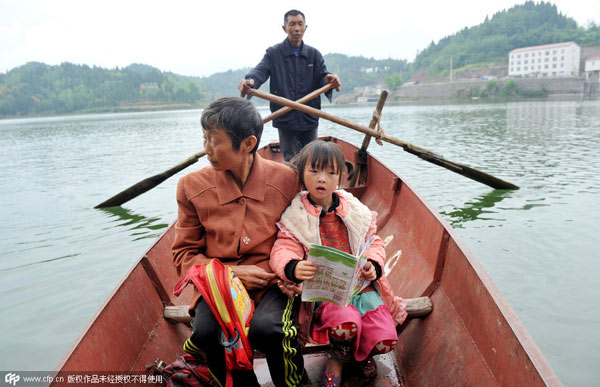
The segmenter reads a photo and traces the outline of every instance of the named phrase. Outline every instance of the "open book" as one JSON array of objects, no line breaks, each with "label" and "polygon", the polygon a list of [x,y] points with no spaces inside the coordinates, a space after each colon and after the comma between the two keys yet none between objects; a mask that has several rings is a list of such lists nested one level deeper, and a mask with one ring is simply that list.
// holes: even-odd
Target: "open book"
[{"label": "open book", "polygon": [[370,238],[365,242],[363,242],[359,248],[356,256],[347,253],[330,247],[312,244],[309,250],[308,260],[317,264],[318,268],[315,277],[311,280],[305,280],[302,292],[302,301],[327,301],[342,306],[347,306],[355,295],[359,294],[361,290],[368,286],[370,282],[364,279],[362,275],[362,268],[367,262],[367,258],[365,252],[375,238]]}]

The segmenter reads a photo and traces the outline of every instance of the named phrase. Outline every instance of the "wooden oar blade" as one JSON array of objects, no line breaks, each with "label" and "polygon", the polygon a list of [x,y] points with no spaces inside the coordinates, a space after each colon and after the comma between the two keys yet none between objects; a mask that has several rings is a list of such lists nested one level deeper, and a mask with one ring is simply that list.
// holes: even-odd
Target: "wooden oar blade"
[{"label": "wooden oar blade", "polygon": [[166,171],[143,180],[133,185],[107,200],[95,206],[94,208],[102,208],[118,206],[142,194],[155,187],[176,173],[197,162],[199,158],[203,157],[206,154],[203,152],[199,152]]},{"label": "wooden oar blade", "polygon": [[413,154],[424,160],[442,167],[489,186],[496,189],[502,189],[517,190],[520,188],[513,184],[486,173],[470,167],[447,160],[440,156],[430,154],[407,147],[402,148],[407,152]]},{"label": "wooden oar blade", "polygon": [[309,106],[299,104],[285,98],[273,95],[268,93],[253,89],[251,94],[264,99],[322,118],[358,131],[368,135],[399,146],[409,153],[417,155],[422,159],[444,167],[450,170],[469,178],[497,189],[519,189],[519,187],[513,184],[473,168],[454,162],[445,159],[428,150],[390,136],[386,134],[382,134],[374,130],[363,125],[357,124],[348,120]]}]

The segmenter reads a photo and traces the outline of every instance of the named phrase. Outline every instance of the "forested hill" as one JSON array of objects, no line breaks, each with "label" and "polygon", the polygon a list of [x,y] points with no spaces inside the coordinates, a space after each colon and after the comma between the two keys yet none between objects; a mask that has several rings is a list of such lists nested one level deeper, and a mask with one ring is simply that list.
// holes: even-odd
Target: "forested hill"
[{"label": "forested hill", "polygon": [[[31,62],[0,75],[0,117],[52,114],[61,114],[79,112],[96,112],[201,107],[219,97],[240,95],[237,88],[239,82],[250,68],[231,70],[206,77],[189,77],[163,72],[151,66],[140,64],[133,64],[123,68],[108,69],[68,63],[52,66],[37,62]],[[409,64],[403,60],[378,60],[359,57],[350,57],[339,54],[326,55],[326,61],[332,72],[337,72],[343,79],[342,92],[352,92],[354,87],[369,85],[380,82],[389,74],[402,73],[406,76]]]},{"label": "forested hill", "polygon": [[420,69],[426,69],[429,74],[434,77],[445,76],[449,71],[451,57],[455,69],[474,64],[495,63],[507,64],[508,58],[508,53],[515,48],[548,44],[570,41],[574,41],[581,46],[600,46],[600,26],[593,24],[587,28],[580,26],[572,19],[561,14],[553,4],[546,2],[535,4],[532,0],[497,13],[490,19],[486,18],[485,22],[470,28],[465,28],[453,35],[443,38],[436,45],[433,41],[428,47],[418,54],[410,68],[411,74]]},{"label": "forested hill", "polygon": [[342,82],[342,93],[352,92],[355,87],[368,86],[378,83],[383,83],[392,75],[400,74],[405,80],[410,76],[409,69],[410,63],[405,60],[387,59],[377,60],[377,59],[361,57],[351,57],[341,54],[326,54],[324,57],[328,70],[332,73],[338,74]]},{"label": "forested hill", "polygon": [[[238,95],[237,85],[249,69],[245,68],[218,73],[207,77],[187,77],[161,71],[148,65],[133,64],[124,68],[107,69],[67,63],[51,66],[41,63],[31,62],[0,75],[0,117],[69,113],[200,107],[219,97]],[[417,72],[427,77],[438,78],[447,76],[451,60],[455,70],[492,64],[506,65],[509,52],[514,48],[570,41],[574,41],[581,46],[600,46],[600,26],[593,24],[584,28],[571,19],[559,13],[555,5],[546,2],[536,3],[529,1],[497,13],[477,26],[466,28],[427,47],[410,64],[405,60],[352,57],[341,54],[326,54],[325,60],[329,70],[340,75],[342,82],[342,93],[352,93],[356,87],[383,84],[391,90]]]},{"label": "forested hill", "polygon": [[165,73],[148,65],[134,64],[124,68],[108,69],[68,63],[52,66],[36,62],[31,62],[0,75],[0,116],[17,116],[47,114],[60,114],[78,112],[97,112],[127,110],[134,104],[138,109],[144,106],[153,106],[158,109],[163,105],[187,107],[205,99],[203,81],[198,78],[180,76],[170,73]]}]

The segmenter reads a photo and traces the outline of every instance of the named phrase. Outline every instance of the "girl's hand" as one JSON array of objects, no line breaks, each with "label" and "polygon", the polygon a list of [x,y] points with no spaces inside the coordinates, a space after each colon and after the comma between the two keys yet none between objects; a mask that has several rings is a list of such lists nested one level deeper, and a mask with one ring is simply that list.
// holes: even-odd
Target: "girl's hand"
[{"label": "girl's hand", "polygon": [[371,262],[367,262],[363,267],[362,272],[363,270],[363,276],[369,281],[374,281],[377,277],[377,273],[375,267]]},{"label": "girl's hand", "polygon": [[314,278],[316,274],[317,270],[317,266],[315,263],[303,260],[299,261],[295,268],[294,273],[296,279],[301,280],[310,280]]}]

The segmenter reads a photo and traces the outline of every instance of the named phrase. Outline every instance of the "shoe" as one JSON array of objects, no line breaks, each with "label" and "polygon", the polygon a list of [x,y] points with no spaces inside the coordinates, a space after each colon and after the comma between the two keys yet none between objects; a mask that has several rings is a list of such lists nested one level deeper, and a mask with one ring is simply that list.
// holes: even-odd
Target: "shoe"
[{"label": "shoe", "polygon": [[375,377],[377,374],[377,365],[373,358],[374,357],[369,357],[363,361],[359,362],[358,363],[359,368],[362,375],[364,377],[369,379]]},{"label": "shoe", "polygon": [[337,377],[336,377],[334,373],[324,373],[321,380],[320,387],[341,387],[341,376]]}]

